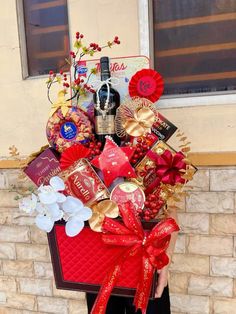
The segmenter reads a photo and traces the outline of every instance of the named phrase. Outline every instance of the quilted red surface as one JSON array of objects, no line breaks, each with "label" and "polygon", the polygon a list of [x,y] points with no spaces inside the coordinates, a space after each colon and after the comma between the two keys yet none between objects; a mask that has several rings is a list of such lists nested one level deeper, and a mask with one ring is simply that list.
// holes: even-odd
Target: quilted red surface
[{"label": "quilted red surface", "polygon": [[[79,283],[94,284],[101,284],[107,272],[115,260],[124,252],[125,248],[114,246],[104,244],[101,239],[101,233],[94,232],[89,227],[85,227],[79,235],[75,237],[68,237],[65,233],[65,227],[62,225],[56,225],[56,236],[62,270],[64,280],[67,281]],[[122,273],[117,283],[117,287],[121,287],[136,288],[141,265],[140,259],[136,258],[131,258],[124,265]]]}]

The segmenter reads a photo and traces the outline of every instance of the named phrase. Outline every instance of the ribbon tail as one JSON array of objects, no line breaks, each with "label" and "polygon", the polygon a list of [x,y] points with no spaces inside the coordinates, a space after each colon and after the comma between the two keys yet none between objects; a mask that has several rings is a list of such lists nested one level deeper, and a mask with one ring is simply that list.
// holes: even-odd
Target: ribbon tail
[{"label": "ribbon tail", "polygon": [[61,110],[62,112],[64,118],[69,110],[68,106],[66,105],[62,105],[61,108]]},{"label": "ribbon tail", "polygon": [[133,249],[128,248],[125,253],[122,254],[117,260],[109,272],[104,281],[99,291],[98,295],[91,311],[91,314],[105,314],[108,301],[113,289],[114,288],[117,281],[121,272],[123,265],[127,258],[132,255],[136,252],[137,253],[136,249],[140,246],[139,245],[135,245]]},{"label": "ribbon tail", "polygon": [[108,275],[101,288],[91,311],[91,314],[105,314],[108,301],[111,293],[115,285],[119,275],[121,271],[121,268],[123,263],[121,261],[120,264],[118,263],[115,265]]},{"label": "ribbon tail", "polygon": [[52,105],[49,115],[50,117],[57,111],[58,107],[53,107]]},{"label": "ribbon tail", "polygon": [[146,311],[149,299],[152,283],[154,271],[154,268],[149,261],[149,257],[143,256],[142,262],[143,264],[142,271],[140,275],[140,280],[139,280],[136,292],[134,299],[134,304],[136,308],[136,311],[141,308],[142,314],[146,314]]}]

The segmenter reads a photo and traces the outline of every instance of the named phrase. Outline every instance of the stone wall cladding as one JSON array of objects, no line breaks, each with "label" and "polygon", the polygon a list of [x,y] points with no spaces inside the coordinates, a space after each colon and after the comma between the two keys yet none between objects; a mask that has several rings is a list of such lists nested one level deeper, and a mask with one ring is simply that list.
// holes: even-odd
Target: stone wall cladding
[{"label": "stone wall cladding", "polygon": [[179,212],[179,223],[181,227],[181,234],[185,239],[185,246],[180,253],[178,249],[173,258],[171,269],[170,281],[171,301],[174,313],[201,314],[230,314],[236,313],[236,217],[236,171],[235,167],[213,167],[211,168],[200,168],[195,176],[193,181],[189,183],[188,195],[185,201],[185,212]]},{"label": "stone wall cladding", "polygon": [[[171,293],[172,314],[231,314],[236,313],[236,197],[236,169],[232,167],[200,168],[193,181],[189,184],[188,195],[179,205],[179,221],[181,229],[171,267],[169,284]],[[84,293],[78,292],[58,290],[55,286],[47,242],[46,234],[34,227],[33,218],[18,212],[17,203],[14,199],[14,193],[9,193],[9,187],[16,182],[18,170],[0,170],[0,314],[87,314]]]}]

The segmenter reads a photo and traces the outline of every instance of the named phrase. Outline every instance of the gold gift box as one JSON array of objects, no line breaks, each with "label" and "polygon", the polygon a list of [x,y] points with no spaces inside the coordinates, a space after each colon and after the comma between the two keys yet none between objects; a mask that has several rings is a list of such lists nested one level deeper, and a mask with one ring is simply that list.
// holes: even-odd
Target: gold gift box
[{"label": "gold gift box", "polygon": [[[147,154],[138,164],[135,168],[136,173],[138,177],[130,179],[131,181],[136,183],[137,184],[145,190],[148,188],[157,187],[159,184],[159,178],[157,177],[156,170],[156,163],[152,159],[148,157],[148,152]],[[170,150],[172,154],[177,153],[173,148],[164,142],[162,141],[158,141],[151,149],[151,151],[159,155],[163,154],[166,150]],[[192,177],[197,170],[197,168],[193,166],[193,165],[189,163],[188,166],[188,173],[191,173]],[[188,180],[189,178],[190,180],[190,174],[189,176]]]}]

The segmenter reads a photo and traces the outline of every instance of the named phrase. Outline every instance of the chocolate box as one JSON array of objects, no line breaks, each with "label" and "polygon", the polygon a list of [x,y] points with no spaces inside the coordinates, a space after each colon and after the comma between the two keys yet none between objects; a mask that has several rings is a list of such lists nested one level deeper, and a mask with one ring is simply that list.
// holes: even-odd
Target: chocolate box
[{"label": "chocolate box", "polygon": [[177,127],[171,122],[166,118],[158,112],[158,116],[157,121],[153,127],[152,128],[152,133],[156,135],[159,139],[159,140],[166,141],[174,134],[177,129]]},{"label": "chocolate box", "polygon": [[[102,233],[92,231],[89,226],[85,226],[81,233],[74,237],[68,237],[65,232],[65,222],[56,222],[52,231],[48,234],[48,238],[56,285],[58,289],[74,290],[93,293],[98,293],[105,276],[117,258],[122,255],[127,248],[119,246],[113,246],[104,244],[101,237]],[[122,272],[118,280],[117,284],[112,293],[113,295],[128,296],[134,297],[142,264],[138,257],[128,259],[122,268]],[[157,273],[154,274],[150,298],[154,298],[157,281]],[[153,228],[156,223],[155,221],[142,223],[145,230]]]},{"label": "chocolate box", "polygon": [[42,184],[48,184],[51,177],[55,176],[61,171],[59,161],[59,155],[56,151],[51,148],[48,148],[45,150],[36,157],[24,170],[25,174],[38,186]]}]

